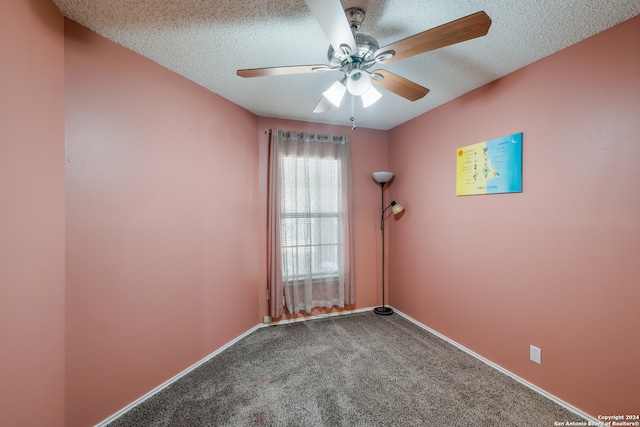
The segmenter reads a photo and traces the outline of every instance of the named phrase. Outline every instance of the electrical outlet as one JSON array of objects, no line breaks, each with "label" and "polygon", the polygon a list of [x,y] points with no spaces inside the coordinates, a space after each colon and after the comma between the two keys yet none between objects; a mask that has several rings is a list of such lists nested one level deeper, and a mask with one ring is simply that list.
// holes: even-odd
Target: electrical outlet
[{"label": "electrical outlet", "polygon": [[269,316],[264,316],[263,319],[263,323],[265,324],[269,324],[271,321],[271,317]]},{"label": "electrical outlet", "polygon": [[532,345],[530,345],[530,360],[538,364],[541,364],[541,349]]}]

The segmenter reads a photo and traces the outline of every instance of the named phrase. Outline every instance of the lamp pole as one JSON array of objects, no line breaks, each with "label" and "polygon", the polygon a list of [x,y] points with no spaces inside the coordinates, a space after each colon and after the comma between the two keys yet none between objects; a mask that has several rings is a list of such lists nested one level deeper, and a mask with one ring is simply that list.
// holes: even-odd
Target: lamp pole
[{"label": "lamp pole", "polygon": [[380,184],[381,190],[381,217],[380,226],[382,237],[381,241],[382,243],[382,306],[374,308],[374,313],[381,315],[389,315],[393,314],[393,310],[385,305],[385,241],[384,218],[386,210],[392,207],[393,215],[398,214],[404,210],[403,206],[393,201],[385,208],[384,195],[384,185],[391,180],[394,176],[393,172],[383,171],[378,172],[373,172],[372,177],[376,182]]},{"label": "lamp pole", "polygon": [[381,315],[389,315],[393,314],[393,310],[390,308],[385,306],[385,242],[384,219],[384,214],[388,208],[395,205],[395,201],[392,201],[390,205],[385,208],[384,203],[384,187],[387,182],[380,182],[381,190],[381,222],[380,222],[382,250],[382,306],[374,308],[374,313]]}]

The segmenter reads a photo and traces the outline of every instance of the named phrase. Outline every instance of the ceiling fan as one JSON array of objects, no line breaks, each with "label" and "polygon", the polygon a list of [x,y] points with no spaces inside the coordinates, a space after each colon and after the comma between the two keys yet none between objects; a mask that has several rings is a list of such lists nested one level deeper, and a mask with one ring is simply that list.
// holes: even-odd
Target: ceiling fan
[{"label": "ceiling fan", "polygon": [[485,12],[481,11],[381,47],[372,36],[358,32],[365,17],[365,11],[357,6],[344,10],[339,0],[304,0],[319,23],[330,43],[327,56],[330,64],[285,66],[237,70],[237,75],[245,78],[331,71],[341,71],[344,75],[325,92],[313,112],[320,113],[328,111],[333,104],[338,108],[346,92],[352,95],[352,113],[351,122],[355,120],[353,116],[353,100],[359,96],[365,108],[374,103],[382,96],[374,87],[382,88],[411,101],[415,101],[425,96],[429,89],[384,69],[368,70],[376,64],[387,64],[416,55],[486,35],[491,24],[491,20]]}]

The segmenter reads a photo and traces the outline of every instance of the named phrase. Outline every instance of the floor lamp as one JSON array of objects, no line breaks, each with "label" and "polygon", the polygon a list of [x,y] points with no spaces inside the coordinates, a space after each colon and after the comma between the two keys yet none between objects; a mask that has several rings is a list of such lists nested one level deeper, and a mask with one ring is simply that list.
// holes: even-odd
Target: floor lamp
[{"label": "floor lamp", "polygon": [[404,210],[403,206],[393,201],[385,208],[384,197],[384,185],[393,178],[394,174],[386,171],[381,171],[379,172],[373,172],[372,175],[373,179],[381,185],[381,217],[380,226],[382,237],[382,306],[374,308],[374,313],[381,315],[389,315],[393,314],[393,310],[390,308],[385,306],[385,243],[384,220],[384,216],[386,211],[391,207],[393,215],[398,214]]}]

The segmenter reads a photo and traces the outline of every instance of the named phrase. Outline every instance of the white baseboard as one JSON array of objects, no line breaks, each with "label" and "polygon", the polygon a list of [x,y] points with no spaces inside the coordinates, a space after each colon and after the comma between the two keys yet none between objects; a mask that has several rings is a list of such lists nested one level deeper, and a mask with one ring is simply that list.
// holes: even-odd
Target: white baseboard
[{"label": "white baseboard", "polygon": [[104,427],[118,418],[134,407],[143,402],[178,380],[214,357],[229,347],[255,331],[269,325],[259,324],[249,330],[205,357],[178,374],[163,383],[157,387],[120,410],[108,418],[95,425],[95,427]]},{"label": "white baseboard", "polygon": [[308,316],[297,318],[291,319],[287,319],[271,321],[267,326],[275,325],[279,325],[298,322],[317,319],[346,315],[364,312],[371,311],[373,310],[373,307],[370,307],[353,310],[349,310],[324,314]]},{"label": "white baseboard", "polygon": [[407,315],[393,308],[396,313],[423,329],[444,340],[486,364],[495,369],[519,382],[534,391],[549,399],[585,420],[595,426],[602,425],[600,421],[575,407],[529,382],[500,366],[445,336],[421,323]]}]

